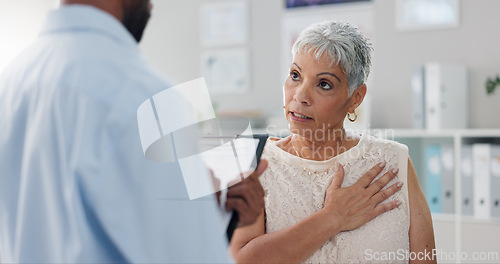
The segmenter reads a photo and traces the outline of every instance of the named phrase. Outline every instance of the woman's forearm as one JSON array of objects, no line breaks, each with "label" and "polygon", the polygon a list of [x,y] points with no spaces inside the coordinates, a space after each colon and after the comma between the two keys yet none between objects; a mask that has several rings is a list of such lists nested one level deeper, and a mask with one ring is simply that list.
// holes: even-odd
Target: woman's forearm
[{"label": "woman's forearm", "polygon": [[322,246],[329,239],[339,233],[339,224],[330,216],[325,211],[321,210],[286,229],[258,236],[239,248],[235,249],[233,244],[232,246],[233,256],[238,263],[298,263],[302,262],[310,256]]}]

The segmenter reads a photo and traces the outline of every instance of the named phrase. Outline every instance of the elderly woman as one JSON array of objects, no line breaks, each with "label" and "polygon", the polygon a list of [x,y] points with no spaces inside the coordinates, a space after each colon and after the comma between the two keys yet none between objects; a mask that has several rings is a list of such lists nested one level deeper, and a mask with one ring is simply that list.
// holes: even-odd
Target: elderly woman
[{"label": "elderly woman", "polygon": [[290,67],[290,73],[284,84],[285,114],[292,135],[284,139],[272,138],[268,143],[263,155],[269,162],[269,166],[260,179],[266,192],[265,210],[254,225],[237,229],[229,247],[237,262],[252,263],[286,263],[297,262],[320,263],[343,263],[378,262],[382,263],[435,262],[432,252],[435,246],[430,212],[422,192],[406,146],[392,141],[377,139],[366,134],[354,135],[345,133],[343,123],[346,116],[352,121],[356,119],[355,109],[362,103],[367,88],[365,84],[370,69],[372,48],[365,37],[351,24],[328,21],[312,25],[303,31],[293,46],[293,62]]}]

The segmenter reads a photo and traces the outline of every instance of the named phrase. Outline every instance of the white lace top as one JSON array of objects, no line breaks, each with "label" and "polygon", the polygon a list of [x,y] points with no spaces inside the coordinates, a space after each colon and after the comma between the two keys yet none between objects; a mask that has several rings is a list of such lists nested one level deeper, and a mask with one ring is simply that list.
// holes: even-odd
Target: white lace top
[{"label": "white lace top", "polygon": [[[388,187],[400,180],[404,185],[402,190],[391,196],[388,201],[399,199],[402,203],[398,208],[380,215],[357,229],[340,233],[329,240],[304,262],[309,263],[408,263],[402,254],[409,252],[409,215],[407,179],[408,150],[406,146],[393,141],[383,140],[364,134],[356,146],[341,154],[327,161],[317,161],[302,159],[283,150],[276,145],[276,141],[269,140],[262,156],[269,161],[269,167],[260,178],[262,184],[265,190],[266,233],[278,231],[293,225],[322,208],[326,191],[332,180],[336,162],[340,162],[344,167],[345,175],[342,187],[352,186],[362,175],[379,162],[386,161],[387,165],[384,170],[376,179],[389,170],[395,168],[399,168],[398,176],[389,182]],[[312,171],[321,172],[308,174]],[[334,169],[325,174],[330,168]]]}]

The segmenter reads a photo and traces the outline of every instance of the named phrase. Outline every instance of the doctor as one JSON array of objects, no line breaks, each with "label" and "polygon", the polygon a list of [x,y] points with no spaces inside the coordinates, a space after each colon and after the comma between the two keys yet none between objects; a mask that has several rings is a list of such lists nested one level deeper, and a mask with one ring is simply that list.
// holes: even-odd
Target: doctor
[{"label": "doctor", "polygon": [[[231,262],[224,231],[220,224],[215,195],[190,202],[178,165],[149,162],[143,155],[137,125],[136,112],[140,104],[151,96],[172,86],[147,63],[137,47],[149,18],[152,6],[149,0],[65,0],[61,8],[50,13],[36,41],[0,74],[0,255],[3,263],[100,263],[137,262],[212,263]],[[257,172],[228,192],[227,208],[238,210],[241,225],[253,223],[263,208],[263,190],[257,178],[268,164],[264,160]]]}]

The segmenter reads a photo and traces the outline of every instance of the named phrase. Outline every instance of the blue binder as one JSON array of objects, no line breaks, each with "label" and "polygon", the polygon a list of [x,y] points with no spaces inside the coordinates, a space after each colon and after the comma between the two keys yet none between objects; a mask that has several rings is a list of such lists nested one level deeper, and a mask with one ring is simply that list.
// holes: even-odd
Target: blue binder
[{"label": "blue binder", "polygon": [[430,209],[432,213],[441,213],[442,211],[442,172],[441,149],[441,145],[427,145],[425,149],[425,193]]}]

